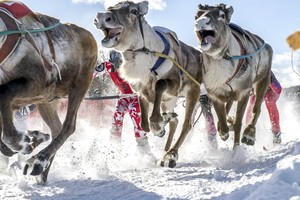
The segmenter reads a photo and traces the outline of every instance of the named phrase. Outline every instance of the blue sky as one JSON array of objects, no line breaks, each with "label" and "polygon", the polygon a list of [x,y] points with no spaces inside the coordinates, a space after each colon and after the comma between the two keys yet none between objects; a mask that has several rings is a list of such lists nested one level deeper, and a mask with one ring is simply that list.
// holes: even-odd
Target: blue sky
[{"label": "blue sky", "polygon": [[[221,1],[209,0],[149,0],[151,9],[146,16],[148,23],[153,26],[164,26],[176,32],[180,40],[192,46],[197,47],[197,42],[193,30],[195,12],[199,3],[213,5],[219,3],[224,3],[233,6],[234,12],[232,18],[232,22],[237,24],[246,29],[262,37],[268,43],[272,46],[275,54],[274,59],[274,68],[284,67],[287,70],[290,64],[290,57],[291,51],[286,42],[287,36],[300,28],[300,0],[253,0],[249,1],[243,0],[225,0]],[[119,0],[24,0],[22,1],[34,11],[50,15],[60,19],[63,22],[71,22],[84,27],[92,32],[99,42],[103,37],[102,33],[95,29],[93,22],[96,13],[105,9],[108,5],[115,4]],[[292,73],[290,68],[287,73]]]}]

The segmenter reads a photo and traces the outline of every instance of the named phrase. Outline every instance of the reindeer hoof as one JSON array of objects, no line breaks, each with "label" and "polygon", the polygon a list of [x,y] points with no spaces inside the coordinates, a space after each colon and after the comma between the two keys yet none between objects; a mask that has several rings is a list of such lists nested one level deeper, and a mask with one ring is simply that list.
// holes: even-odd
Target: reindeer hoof
[{"label": "reindeer hoof", "polygon": [[247,145],[253,146],[255,144],[255,140],[252,138],[244,136],[241,141],[243,143]]},{"label": "reindeer hoof", "polygon": [[[35,164],[30,174],[30,175],[35,176],[40,175],[43,171],[43,166],[39,164]],[[30,165],[26,164],[23,171],[23,175],[27,175],[27,173],[29,166]]]},{"label": "reindeer hoof", "polygon": [[219,134],[221,139],[224,141],[226,141],[229,137],[229,133],[225,133],[223,134]]},{"label": "reindeer hoof", "polygon": [[164,130],[160,132],[157,136],[159,137],[163,137],[165,135],[166,131]]},{"label": "reindeer hoof", "polygon": [[174,168],[176,165],[176,161],[174,160],[170,160],[169,163],[168,167],[170,168]]},{"label": "reindeer hoof", "polygon": [[39,175],[49,166],[49,162],[46,156],[45,155],[41,155],[39,156],[35,156],[31,158],[27,161],[27,163],[24,168],[23,173],[25,176],[29,170],[30,175],[35,176]]},{"label": "reindeer hoof", "polygon": [[160,163],[158,164],[162,167],[166,167],[173,168],[176,166],[176,161],[174,160],[168,160],[170,161],[164,160],[159,161]]},{"label": "reindeer hoof", "polygon": [[30,175],[35,176],[40,175],[43,171],[43,166],[39,164],[35,164],[31,173],[30,174]]}]

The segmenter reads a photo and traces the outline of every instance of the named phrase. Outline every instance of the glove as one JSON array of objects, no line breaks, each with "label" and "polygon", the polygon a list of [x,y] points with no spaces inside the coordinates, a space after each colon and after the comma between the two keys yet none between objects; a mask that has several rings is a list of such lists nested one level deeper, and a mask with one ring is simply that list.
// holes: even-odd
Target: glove
[{"label": "glove", "polygon": [[207,95],[200,95],[200,96],[199,100],[201,104],[209,104],[209,99]]},{"label": "glove", "polygon": [[103,63],[99,64],[99,65],[95,67],[95,70],[98,72],[102,72],[105,68],[104,63]]},{"label": "glove", "polygon": [[207,108],[205,109],[210,109],[211,105],[211,101],[207,95],[200,95],[199,101],[200,101],[201,106]]}]

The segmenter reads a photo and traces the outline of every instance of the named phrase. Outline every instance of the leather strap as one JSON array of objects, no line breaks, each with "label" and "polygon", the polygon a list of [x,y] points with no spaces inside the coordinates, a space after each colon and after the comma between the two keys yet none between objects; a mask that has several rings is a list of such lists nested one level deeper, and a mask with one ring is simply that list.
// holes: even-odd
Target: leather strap
[{"label": "leather strap", "polygon": [[[0,49],[0,66],[10,55],[16,47],[19,42],[21,34],[17,33],[18,34],[13,34],[5,36],[7,37],[2,46]],[[13,19],[5,13],[0,11],[0,18],[2,19],[6,26],[7,30],[19,30],[19,28],[17,24],[14,19]]]}]

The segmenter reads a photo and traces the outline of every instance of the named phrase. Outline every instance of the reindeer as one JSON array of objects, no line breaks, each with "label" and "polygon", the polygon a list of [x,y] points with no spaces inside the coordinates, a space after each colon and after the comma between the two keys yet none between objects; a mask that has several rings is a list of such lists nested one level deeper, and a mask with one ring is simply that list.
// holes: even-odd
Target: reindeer
[{"label": "reindeer", "polygon": [[[178,150],[183,143],[192,126],[191,118],[195,105],[199,99],[201,76],[201,53],[193,47],[187,45],[179,40],[174,32],[162,27],[151,27],[144,18],[148,11],[148,1],[143,1],[138,3],[134,3],[130,1],[123,1],[111,7],[105,12],[97,13],[94,23],[97,28],[102,30],[105,36],[102,42],[103,47],[112,48],[122,53],[123,58],[123,62],[120,68],[121,74],[133,87],[139,94],[139,99],[142,112],[142,128],[147,132],[151,131],[154,135],[162,137],[165,133],[165,126],[169,121],[169,135],[165,147],[166,152],[159,164],[162,166],[175,167],[178,159]],[[171,148],[171,145],[178,121],[174,112],[177,99],[184,96],[186,101],[185,116],[182,129],[179,137]],[[149,111],[153,107],[151,116]]]},{"label": "reindeer", "polygon": [[[233,8],[224,4],[220,4],[215,6],[203,5],[200,4],[196,13],[194,30],[203,54],[203,81],[209,96],[212,100],[218,119],[218,131],[222,140],[227,140],[229,136],[229,132],[233,127],[234,135],[234,147],[240,144],[240,135],[243,117],[251,91],[256,95],[256,99],[250,124],[245,128],[241,142],[250,145],[254,145],[255,141],[256,128],[255,127],[261,111],[261,106],[265,94],[269,86],[271,71],[272,54],[273,54],[271,46],[258,36],[251,33],[234,24],[230,24],[230,20],[233,13]],[[233,102],[237,102],[237,108],[235,118],[229,118],[228,115]],[[227,117],[230,125],[227,124]]]},{"label": "reindeer", "polygon": [[[16,153],[28,154],[32,153],[36,146],[50,138],[48,135],[36,130],[23,132],[18,132],[13,123],[13,109],[32,104],[36,104],[42,118],[49,127],[51,131],[51,143],[28,160],[27,161],[24,170],[24,174],[28,173],[33,176],[38,176],[40,183],[45,183],[47,180],[49,169],[56,153],[70,135],[75,131],[77,114],[80,104],[86,93],[92,80],[93,71],[96,65],[97,57],[97,44],[91,33],[84,29],[73,24],[61,24],[59,20],[49,16],[33,12],[20,2],[10,3],[1,2],[0,5],[0,28],[1,38],[0,45],[1,49],[0,64],[0,132],[1,130],[0,149],[1,153],[7,156],[11,156]],[[56,105],[59,99],[68,96],[68,108],[63,125],[58,117]],[[21,9],[17,10],[13,10],[15,3]]]}]

